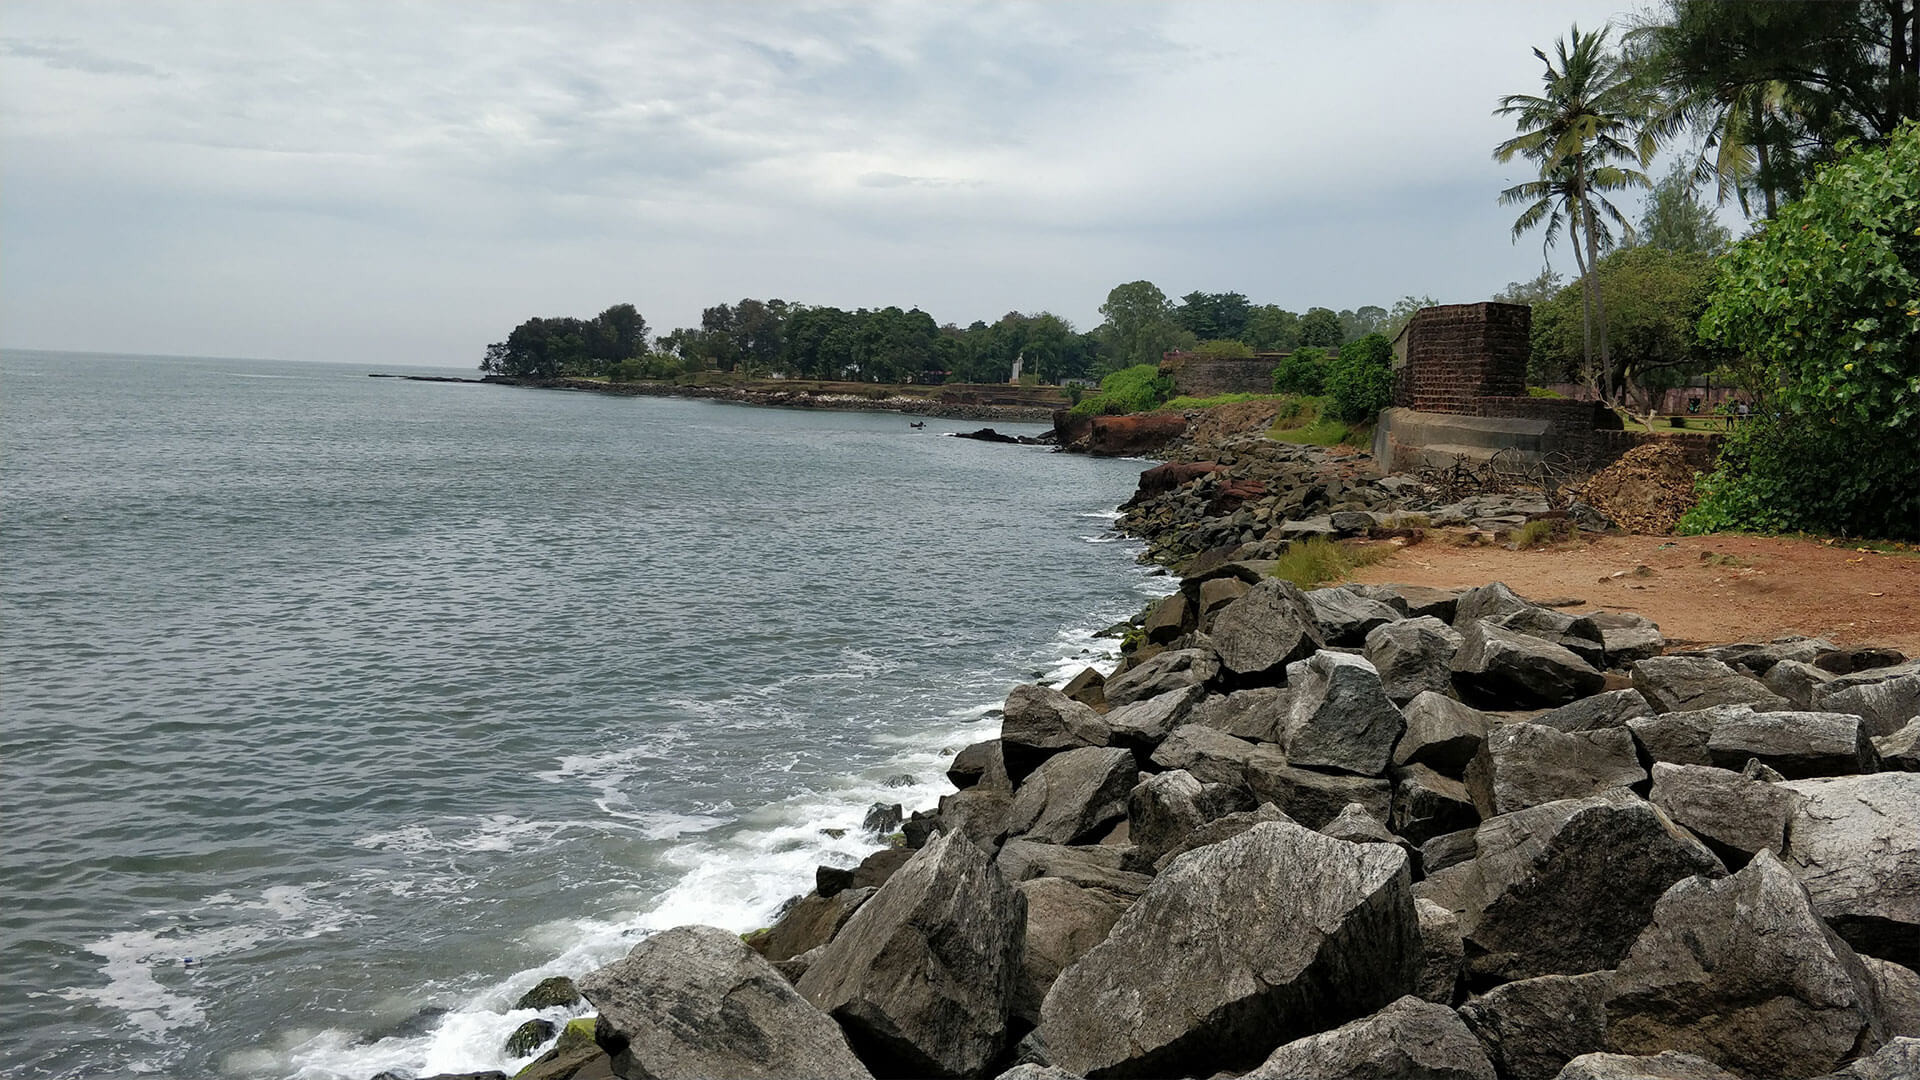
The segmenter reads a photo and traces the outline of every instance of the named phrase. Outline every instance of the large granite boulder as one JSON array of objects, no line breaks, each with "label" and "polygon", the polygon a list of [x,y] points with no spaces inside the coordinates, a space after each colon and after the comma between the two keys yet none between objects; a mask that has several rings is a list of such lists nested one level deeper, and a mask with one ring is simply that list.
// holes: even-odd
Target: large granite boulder
[{"label": "large granite boulder", "polygon": [[1416,987],[1417,997],[1443,1005],[1451,1005],[1456,997],[1464,964],[1464,945],[1461,937],[1458,918],[1453,912],[1429,900],[1417,899],[1415,905],[1422,948],[1421,972]]},{"label": "large granite boulder", "polygon": [[1006,821],[1009,835],[1058,844],[1072,844],[1093,839],[1108,826],[1126,815],[1127,796],[1137,780],[1137,767],[1132,753],[1126,749],[1089,747],[1065,752],[1045,760],[1016,790]]},{"label": "large granite boulder", "polygon": [[1502,628],[1560,645],[1597,669],[1606,667],[1606,656],[1600,628],[1590,619],[1543,607],[1530,607],[1521,611],[1491,617],[1485,621]]},{"label": "large granite boulder", "polygon": [[1264,580],[1221,610],[1215,619],[1211,634],[1213,645],[1227,671],[1242,678],[1276,681],[1287,665],[1310,655],[1325,644],[1314,618],[1312,607],[1300,590],[1288,581],[1271,578]]},{"label": "large granite boulder", "polygon": [[1195,704],[1188,718],[1189,723],[1202,725],[1247,740],[1279,743],[1282,739],[1288,692],[1285,687],[1257,687],[1226,694],[1211,694]]},{"label": "large granite boulder", "polygon": [[1677,882],[1660,900],[1650,922],[1615,970],[1607,1005],[1609,1049],[1633,1055],[1672,1049],[1701,1056],[1744,1077],[1811,1077],[1831,1070],[1858,1053],[1875,1049],[1886,1039],[1875,1012],[1870,978],[1855,952],[1820,919],[1804,886],[1769,852],[1762,851],[1739,873],[1723,879],[1691,878]]},{"label": "large granite boulder", "polygon": [[1026,927],[1024,951],[1011,1013],[1030,1024],[1038,1024],[1040,1004],[1059,973],[1103,940],[1128,905],[1126,899],[1103,890],[1084,888],[1058,877],[1040,877],[1020,882],[1017,887],[1026,900]]},{"label": "large granite boulder", "polygon": [[1920,1074],[1920,1038],[1895,1038],[1869,1056],[1862,1057],[1842,1068],[1818,1080],[1911,1080]]},{"label": "large granite boulder", "polygon": [[1187,852],[1226,841],[1247,831],[1256,825],[1268,822],[1293,822],[1287,815],[1271,804],[1260,804],[1252,810],[1232,813],[1210,821],[1196,828],[1155,860],[1153,871],[1157,874],[1165,871],[1171,863]]},{"label": "large granite boulder", "polygon": [[1188,721],[1192,708],[1206,693],[1201,686],[1187,686],[1169,690],[1151,698],[1113,707],[1104,718],[1110,729],[1110,743],[1131,749],[1143,756],[1148,754],[1178,726]]},{"label": "large granite boulder", "polygon": [[1006,881],[1017,883],[1041,877],[1057,877],[1084,888],[1095,889],[1130,900],[1139,896],[1152,884],[1151,875],[1126,870],[1123,865],[1129,850],[1125,847],[1108,845],[1059,845],[1016,838],[1008,841],[994,859]]},{"label": "large granite boulder", "polygon": [[1503,984],[1465,1002],[1458,1012],[1482,1042],[1499,1075],[1506,1080],[1553,1080],[1568,1062],[1583,1055],[1607,1049],[1605,1003],[1612,977],[1608,970],[1578,975],[1546,975]]},{"label": "large granite boulder", "polygon": [[1260,1067],[1244,1075],[1243,1080],[1446,1080],[1495,1080],[1494,1068],[1476,1039],[1453,1009],[1412,996],[1402,997],[1378,1012],[1335,1029],[1299,1039],[1277,1048]]},{"label": "large granite boulder", "polygon": [[792,1076],[866,1078],[870,1075],[832,1020],[804,998],[765,959],[744,945],[736,934],[712,927],[686,926],[667,930],[641,941],[623,958],[580,979],[580,990],[599,1013],[599,1042],[610,1052],[616,1075],[696,1079],[718,1076],[783,1078]]},{"label": "large granite boulder", "polygon": [[1832,681],[1836,677],[1810,663],[1792,660],[1784,660],[1774,665],[1761,677],[1763,685],[1790,702],[1792,710],[1809,711],[1814,709],[1813,699],[1817,688]]},{"label": "large granite boulder", "polygon": [[1336,818],[1350,803],[1360,803],[1375,819],[1386,820],[1391,816],[1392,784],[1386,779],[1328,773],[1287,765],[1277,754],[1256,756],[1248,762],[1244,775],[1246,784],[1259,802],[1272,803],[1301,825],[1313,829],[1320,828]]},{"label": "large granite boulder", "polygon": [[1805,885],[1816,910],[1856,951],[1920,969],[1920,774],[1900,772],[1838,779],[1789,782],[1780,785],[1802,799],[1786,825],[1786,867]]},{"label": "large granite boulder", "polygon": [[[978,848],[961,836],[947,833],[931,841],[866,902],[800,978],[796,988],[809,1001],[838,1020],[859,1057],[879,1074],[978,1077],[1003,1049],[1008,1035],[1008,1017],[1019,981],[1026,922],[1025,899]],[[805,1075],[806,1069],[788,1069],[788,1075]]]},{"label": "large granite boulder", "polygon": [[816,892],[806,895],[786,910],[764,936],[749,943],[771,962],[788,960],[829,941],[875,891],[872,887],[837,891],[832,896],[823,896]]},{"label": "large granite boulder", "polygon": [[989,853],[1005,839],[1010,827],[1010,815],[1014,800],[1014,791],[1005,787],[980,784],[941,797],[938,804],[940,830],[960,833]]},{"label": "large granite boulder", "polygon": [[1518,596],[1504,583],[1496,582],[1467,590],[1458,596],[1451,622],[1455,628],[1464,631],[1473,622],[1501,615],[1511,614],[1533,608],[1533,604]]},{"label": "large granite boulder", "polygon": [[1285,756],[1278,746],[1254,743],[1201,724],[1187,724],[1178,728],[1154,751],[1150,762],[1164,770],[1185,770],[1204,783],[1246,785],[1248,769],[1258,763],[1271,767],[1285,767]]},{"label": "large granite boulder", "polygon": [[1878,758],[1858,716],[1843,713],[1768,712],[1740,712],[1714,718],[1706,749],[1713,764],[1728,769],[1740,769],[1753,758],[1791,779],[1873,772],[1878,768]]},{"label": "large granite boulder", "polygon": [[1721,875],[1725,870],[1709,850],[1649,804],[1617,788],[1595,796],[1544,804],[1486,820],[1476,830],[1476,858],[1430,875],[1416,887],[1416,893],[1452,909],[1460,916],[1470,980],[1514,980],[1549,974],[1574,974],[1611,968],[1645,926],[1662,893],[1675,881],[1698,874]]},{"label": "large granite boulder", "polygon": [[1462,641],[1461,635],[1439,619],[1426,616],[1386,623],[1375,628],[1365,637],[1364,656],[1378,669],[1388,697],[1397,704],[1405,704],[1424,692],[1450,693],[1452,686],[1451,660]]},{"label": "large granite boulder", "polygon": [[1626,725],[1644,755],[1652,761],[1683,765],[1717,765],[1707,748],[1714,729],[1723,720],[1750,715],[1753,709],[1746,705],[1729,705],[1665,713],[1629,719]]},{"label": "large granite boulder", "polygon": [[1007,775],[1000,740],[992,739],[967,746],[956,754],[947,771],[947,777],[956,789],[965,789],[977,785],[1005,788],[1011,788],[1011,782]]},{"label": "large granite boulder", "polygon": [[1391,606],[1363,596],[1346,587],[1337,586],[1310,590],[1304,594],[1313,612],[1315,622],[1325,643],[1336,646],[1359,646],[1375,628],[1403,619],[1402,613]]},{"label": "large granite boulder", "polygon": [[1253,1067],[1285,1041],[1366,1015],[1415,988],[1420,966],[1420,943],[1405,855],[1393,845],[1345,843],[1281,821],[1259,824],[1229,840],[1192,851],[1170,864],[1099,945],[1058,976],[1043,1005],[1039,1032],[1055,1065],[1087,1077],[1189,1075]]},{"label": "large granite boulder", "polygon": [[1658,656],[1634,663],[1630,669],[1633,687],[1641,692],[1655,711],[1664,713],[1697,710],[1726,705],[1746,705],[1761,711],[1778,711],[1790,708],[1790,703],[1770,690],[1757,679],[1717,660],[1700,656]]},{"label": "large granite boulder", "polygon": [[1573,1060],[1559,1073],[1555,1080],[1739,1080],[1736,1074],[1728,1072],[1708,1060],[1689,1054],[1671,1050],[1649,1055],[1627,1055],[1603,1053],[1587,1054]]},{"label": "large granite boulder", "polygon": [[1219,658],[1209,649],[1194,648],[1168,651],[1157,654],[1139,665],[1107,680],[1102,687],[1108,706],[1117,707],[1152,698],[1176,689],[1205,684],[1217,676],[1220,669]]},{"label": "large granite boulder", "polygon": [[1703,766],[1683,766],[1655,762],[1650,800],[1673,820],[1701,838],[1730,868],[1742,866],[1762,849],[1783,855],[1787,825],[1804,799],[1793,790],[1753,774]]},{"label": "large granite boulder", "polygon": [[1630,688],[1596,694],[1549,711],[1533,718],[1531,723],[1565,732],[1577,732],[1625,726],[1629,720],[1652,715],[1652,711],[1643,695],[1636,690]]},{"label": "large granite boulder", "polygon": [[1123,859],[1124,868],[1151,873],[1155,862],[1201,825],[1231,813],[1252,810],[1254,803],[1249,791],[1238,785],[1204,784],[1182,769],[1149,776],[1130,791],[1126,804],[1132,848]]},{"label": "large granite boulder", "polygon": [[1491,724],[1487,715],[1441,693],[1428,691],[1417,695],[1402,710],[1407,726],[1395,749],[1393,760],[1394,765],[1424,765],[1459,779],[1479,751]]},{"label": "large granite boulder", "polygon": [[1004,705],[1001,740],[1004,767],[1012,783],[1019,784],[1047,758],[1067,750],[1108,745],[1110,734],[1109,726],[1093,709],[1050,688],[1034,685],[1021,685],[1010,693]]},{"label": "large granite boulder", "polygon": [[1423,844],[1436,836],[1472,828],[1482,820],[1474,799],[1466,784],[1421,765],[1411,765],[1395,769],[1393,775],[1395,786],[1392,805],[1392,829],[1411,844]]},{"label": "large granite boulder", "polygon": [[1608,667],[1624,668],[1635,662],[1661,654],[1667,644],[1656,623],[1636,613],[1597,612],[1585,617],[1600,633]]},{"label": "large granite boulder", "polygon": [[1920,772],[1920,716],[1916,716],[1899,730],[1890,735],[1875,738],[1873,742],[1883,769],[1890,771]]},{"label": "large granite boulder", "polygon": [[1813,687],[1810,696],[1813,710],[1850,713],[1861,717],[1868,736],[1883,736],[1895,732],[1920,713],[1920,662],[1910,662],[1900,665],[1843,675]]},{"label": "large granite boulder", "polygon": [[1365,658],[1326,650],[1287,666],[1288,710],[1283,736],[1286,756],[1291,764],[1368,776],[1383,775],[1407,721],[1387,696],[1378,673]]},{"label": "large granite boulder", "polygon": [[1493,727],[1467,771],[1466,784],[1482,817],[1490,817],[1564,799],[1575,799],[1612,789],[1627,789],[1648,779],[1646,771],[1640,766],[1631,734],[1619,727],[1569,733],[1529,723],[1515,723]]},{"label": "large granite boulder", "polygon": [[1465,625],[1462,644],[1452,660],[1455,683],[1472,699],[1491,708],[1552,708],[1604,690],[1606,676],[1566,648],[1480,620]]}]

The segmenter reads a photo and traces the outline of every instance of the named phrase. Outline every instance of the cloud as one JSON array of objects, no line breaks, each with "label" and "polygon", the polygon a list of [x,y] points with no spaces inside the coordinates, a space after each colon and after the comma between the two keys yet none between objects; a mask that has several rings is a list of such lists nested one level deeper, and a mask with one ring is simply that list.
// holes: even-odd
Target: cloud
[{"label": "cloud", "polygon": [[[1171,292],[1231,288],[1294,308],[1386,303],[1406,291],[1473,299],[1537,268],[1536,244],[1511,245],[1494,195],[1506,178],[1488,152],[1503,134],[1491,101],[1537,78],[1529,47],[1611,14],[1610,6],[1355,4],[421,4],[211,5],[16,5],[0,55],[0,321],[9,344],[327,357],[386,338],[410,343],[390,357],[465,364],[523,313],[587,312],[632,299],[658,328],[693,323],[702,306],[751,294],[851,306],[917,305],[960,324],[1013,309],[1052,309],[1087,327],[1112,283],[1147,276]],[[328,282],[334,272],[380,288],[379,297]]]}]

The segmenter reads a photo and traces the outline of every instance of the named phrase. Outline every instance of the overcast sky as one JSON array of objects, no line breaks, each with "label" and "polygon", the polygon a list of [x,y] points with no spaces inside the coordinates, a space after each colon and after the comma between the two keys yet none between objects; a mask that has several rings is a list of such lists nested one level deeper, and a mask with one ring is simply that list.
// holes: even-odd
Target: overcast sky
[{"label": "overcast sky", "polygon": [[1389,304],[1404,293],[1471,302],[1540,269],[1539,237],[1513,242],[1497,190],[1524,177],[1489,157],[1512,123],[1490,115],[1497,96],[1539,88],[1534,46],[1633,12],[1635,3],[785,3],[9,3],[0,9],[0,343],[4,346],[468,366],[527,315],[589,315],[631,300],[658,331],[697,323],[701,307],[749,296],[846,307],[919,306],[944,324],[1048,309],[1089,330],[1110,287],[1145,277],[1169,293],[1236,291],[1292,309]]}]

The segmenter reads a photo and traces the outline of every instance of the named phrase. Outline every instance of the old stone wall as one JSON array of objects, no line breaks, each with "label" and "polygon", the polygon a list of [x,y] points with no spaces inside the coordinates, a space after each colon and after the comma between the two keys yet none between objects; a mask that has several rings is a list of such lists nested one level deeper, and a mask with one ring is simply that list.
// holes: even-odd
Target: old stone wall
[{"label": "old stone wall", "polygon": [[1524,397],[1530,334],[1531,309],[1527,306],[1487,302],[1424,308],[1414,316],[1406,330],[1404,362],[1396,356],[1395,406],[1423,411],[1477,415],[1476,399],[1489,397],[1512,398]]},{"label": "old stone wall", "polygon": [[1163,361],[1162,371],[1173,378],[1177,395],[1203,397],[1234,393],[1272,393],[1272,372],[1287,353],[1261,353],[1247,359],[1209,359],[1186,353],[1172,353]]}]

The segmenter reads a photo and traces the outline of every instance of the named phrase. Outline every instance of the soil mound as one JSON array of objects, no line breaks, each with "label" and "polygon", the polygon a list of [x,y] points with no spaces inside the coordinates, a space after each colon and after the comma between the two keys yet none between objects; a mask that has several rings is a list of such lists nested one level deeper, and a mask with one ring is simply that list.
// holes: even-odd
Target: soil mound
[{"label": "soil mound", "polygon": [[1652,535],[1670,535],[1684,513],[1695,505],[1695,471],[1680,448],[1658,440],[1630,450],[1616,462],[1592,476],[1575,490],[1575,497],[1595,507],[1628,532]]}]

